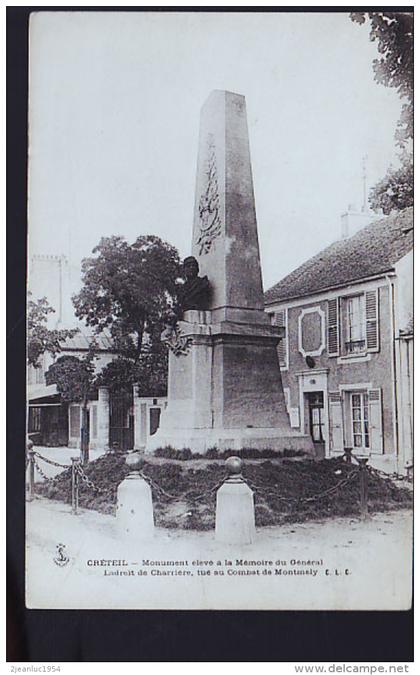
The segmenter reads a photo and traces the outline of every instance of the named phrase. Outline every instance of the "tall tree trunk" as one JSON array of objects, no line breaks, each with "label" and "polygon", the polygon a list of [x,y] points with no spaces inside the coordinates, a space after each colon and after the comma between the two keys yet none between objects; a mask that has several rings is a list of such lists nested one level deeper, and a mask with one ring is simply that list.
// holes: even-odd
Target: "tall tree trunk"
[{"label": "tall tree trunk", "polygon": [[84,398],[82,409],[82,415],[81,438],[81,454],[82,464],[85,465],[89,462],[89,421],[88,417],[89,413],[87,405],[88,401]]}]

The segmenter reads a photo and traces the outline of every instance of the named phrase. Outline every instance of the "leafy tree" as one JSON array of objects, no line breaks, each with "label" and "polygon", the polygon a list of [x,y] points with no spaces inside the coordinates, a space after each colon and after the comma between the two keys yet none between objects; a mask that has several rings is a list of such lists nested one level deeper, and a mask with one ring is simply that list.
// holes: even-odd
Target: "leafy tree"
[{"label": "leafy tree", "polygon": [[83,318],[98,334],[105,330],[110,332],[114,346],[120,357],[104,369],[100,382],[115,389],[119,386],[126,390],[134,383],[139,382],[143,388],[148,387],[161,391],[166,389],[166,352],[160,341],[161,331],[178,302],[178,281],[181,275],[181,264],[178,253],[175,248],[157,236],[140,236],[131,246],[122,236],[103,238],[93,252],[97,256],[83,260],[82,268],[83,288],[73,299],[77,317]]},{"label": "leafy tree", "polygon": [[402,164],[400,168],[396,169],[390,168],[385,176],[372,190],[369,199],[371,207],[375,210],[381,209],[383,213],[387,215],[394,210],[400,210],[414,205],[414,175],[412,157],[406,154],[402,156]]},{"label": "leafy tree", "polygon": [[414,14],[410,12],[354,12],[350,14],[352,20],[360,24],[370,21],[370,40],[377,43],[380,57],[374,60],[373,67],[376,82],[386,86],[396,88],[400,97],[407,100],[403,106],[396,136],[399,143],[404,145],[407,140],[413,138],[413,115],[414,81]]},{"label": "leafy tree", "polygon": [[51,365],[46,373],[46,380],[47,384],[56,384],[62,400],[69,402],[78,402],[82,404],[81,455],[83,463],[86,464],[89,460],[88,417],[88,401],[95,386],[95,370],[94,366],[95,352],[95,345],[91,344],[87,353],[81,358],[71,355],[64,355],[58,358],[56,362]]},{"label": "leafy tree", "polygon": [[134,384],[138,385],[139,394],[146,396],[166,396],[167,384],[168,352],[166,346],[160,343],[146,345],[143,350],[141,358],[135,363],[130,359],[120,356],[108,364],[97,377],[96,386],[108,386],[111,392],[131,392]]},{"label": "leafy tree", "polygon": [[373,67],[376,82],[396,89],[399,95],[404,101],[395,135],[396,145],[404,152],[400,155],[401,167],[389,169],[386,176],[372,190],[369,201],[374,210],[382,209],[386,215],[393,209],[402,209],[413,205],[413,172],[412,145],[414,120],[414,16],[412,12],[354,12],[350,14],[351,19],[361,25],[370,20],[370,40],[377,43],[380,57],[374,60]]},{"label": "leafy tree", "polygon": [[39,360],[40,356],[46,352],[54,356],[61,351],[64,342],[68,339],[73,337],[78,331],[78,329],[58,329],[52,330],[47,328],[48,314],[56,312],[49,304],[46,297],[33,301],[31,292],[28,293],[27,314],[27,357],[28,363],[36,368],[40,367]]}]

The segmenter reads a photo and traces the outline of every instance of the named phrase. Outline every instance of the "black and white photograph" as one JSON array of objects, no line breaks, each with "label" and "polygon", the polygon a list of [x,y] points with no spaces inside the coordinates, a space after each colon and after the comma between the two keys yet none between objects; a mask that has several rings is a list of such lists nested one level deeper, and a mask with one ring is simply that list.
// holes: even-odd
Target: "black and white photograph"
[{"label": "black and white photograph", "polygon": [[25,501],[25,597],[28,610],[410,610],[412,602],[413,490],[413,106],[414,16],[411,10],[247,12],[161,11],[45,11],[33,11],[29,23],[28,132],[27,373]]}]

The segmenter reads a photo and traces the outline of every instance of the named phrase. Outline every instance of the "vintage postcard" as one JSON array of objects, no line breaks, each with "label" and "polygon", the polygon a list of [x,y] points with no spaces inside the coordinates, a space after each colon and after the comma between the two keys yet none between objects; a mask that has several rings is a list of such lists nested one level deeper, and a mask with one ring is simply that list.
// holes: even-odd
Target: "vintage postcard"
[{"label": "vintage postcard", "polygon": [[407,610],[412,600],[413,358],[413,13],[379,11],[369,12],[38,11],[31,14],[29,41],[29,143],[26,503],[26,605],[31,609]]}]

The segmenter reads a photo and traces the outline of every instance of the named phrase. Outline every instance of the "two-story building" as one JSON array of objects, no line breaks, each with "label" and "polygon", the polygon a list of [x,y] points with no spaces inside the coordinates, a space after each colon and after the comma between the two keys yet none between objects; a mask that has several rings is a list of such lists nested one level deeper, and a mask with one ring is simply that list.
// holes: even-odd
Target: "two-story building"
[{"label": "two-story building", "polygon": [[412,364],[413,359],[413,209],[406,209],[369,224],[351,236],[345,236],[310,259],[268,290],[265,295],[266,310],[271,316],[274,324],[284,327],[284,336],[277,347],[287,407],[292,427],[311,434],[320,456],[330,457],[343,452],[344,447],[351,447],[359,454],[370,454],[372,463],[390,470],[403,471],[413,464]]}]

